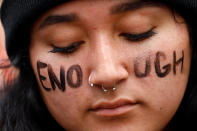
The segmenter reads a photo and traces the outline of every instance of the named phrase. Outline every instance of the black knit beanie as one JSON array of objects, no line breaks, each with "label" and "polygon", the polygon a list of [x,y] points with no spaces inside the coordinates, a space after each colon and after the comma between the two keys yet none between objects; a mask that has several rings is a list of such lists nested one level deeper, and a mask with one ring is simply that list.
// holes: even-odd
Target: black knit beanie
[{"label": "black knit beanie", "polygon": [[2,6],[1,9],[1,15],[2,23],[4,27],[6,38],[6,47],[8,55],[11,61],[15,66],[20,67],[21,65],[21,61],[27,54],[30,36],[30,31],[31,27],[37,18],[43,14],[43,13],[52,8],[60,4],[67,2],[69,0],[3,0]]},{"label": "black knit beanie", "polygon": [[[69,0],[4,0],[2,5],[1,14],[2,21],[5,29],[6,37],[6,46],[8,54],[8,55],[14,65],[19,66],[22,58],[26,56],[24,56],[24,51],[27,51],[28,46],[29,42],[30,33],[30,29],[35,20],[42,14],[46,11],[58,5],[68,1]],[[194,21],[190,23],[196,23],[197,21],[197,0],[155,0],[161,2],[162,2],[183,13],[189,19]],[[194,24],[191,26],[195,26]]]}]

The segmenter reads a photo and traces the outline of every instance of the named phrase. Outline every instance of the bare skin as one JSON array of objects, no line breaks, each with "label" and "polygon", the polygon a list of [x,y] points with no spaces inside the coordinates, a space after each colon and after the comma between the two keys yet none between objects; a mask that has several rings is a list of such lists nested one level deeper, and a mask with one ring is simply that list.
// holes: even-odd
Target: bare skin
[{"label": "bare skin", "polygon": [[[166,7],[162,5],[154,4],[148,6],[138,7],[134,9],[118,8],[126,3],[133,4],[137,1],[131,0],[120,0],[115,1],[109,0],[99,1],[73,1],[54,8],[46,13],[36,21],[32,29],[30,50],[30,55],[31,63],[40,87],[41,94],[48,109],[52,115],[62,127],[69,131],[107,131],[111,130],[116,131],[153,131],[164,130],[176,112],[183,97],[187,84],[191,59],[190,52],[189,36],[186,24],[176,22],[170,10]],[[46,91],[42,86],[53,89],[49,75],[49,71],[54,72],[53,78],[57,77],[57,81],[61,82],[61,69],[63,68],[66,76],[69,69],[73,65],[79,65],[83,73],[81,85],[77,88],[73,88],[68,83],[65,76],[66,90],[62,91],[55,83],[55,90]],[[139,72],[145,72],[146,58],[150,58],[150,67],[151,69],[146,77],[137,77],[135,71],[134,65],[137,58],[137,68]],[[113,92],[106,93],[99,87],[90,87],[88,81],[90,75],[91,83],[103,85],[108,89],[112,88],[115,81],[117,90]],[[155,70],[162,74],[165,70],[163,66],[171,63],[171,70],[163,77],[159,77]],[[70,77],[75,83],[78,79],[77,70]],[[37,68],[37,61],[45,63],[44,68]],[[184,21],[179,15],[175,14],[177,21]],[[184,51],[184,60],[176,63],[182,56]],[[40,82],[40,75],[46,77]],[[175,66],[176,74],[172,71]],[[176,52],[176,60],[175,58],[174,52]]]}]

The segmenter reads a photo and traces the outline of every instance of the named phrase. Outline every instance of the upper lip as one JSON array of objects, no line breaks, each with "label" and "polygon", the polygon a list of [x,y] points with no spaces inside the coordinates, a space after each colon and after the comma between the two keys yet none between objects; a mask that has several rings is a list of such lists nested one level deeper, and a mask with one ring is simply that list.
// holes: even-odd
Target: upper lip
[{"label": "upper lip", "polygon": [[93,106],[91,110],[107,109],[114,109],[122,106],[129,105],[134,105],[138,103],[136,101],[132,101],[127,99],[117,99],[119,100],[111,101],[101,101],[97,103],[94,105]]}]

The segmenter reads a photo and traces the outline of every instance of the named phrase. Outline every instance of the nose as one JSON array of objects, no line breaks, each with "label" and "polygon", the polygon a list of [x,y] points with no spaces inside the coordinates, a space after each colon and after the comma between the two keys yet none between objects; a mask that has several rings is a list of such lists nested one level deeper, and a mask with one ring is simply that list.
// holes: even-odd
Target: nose
[{"label": "nose", "polygon": [[91,62],[92,67],[90,73],[89,80],[89,84],[98,85],[95,87],[103,87],[108,90],[112,90],[115,83],[117,87],[118,86],[117,84],[124,80],[126,80],[128,76],[128,72],[125,64],[124,63],[124,58],[120,57],[121,54],[119,49],[115,45],[115,43],[108,39],[103,39],[105,38],[98,40],[95,42],[93,43],[95,44],[94,49],[90,52],[92,52],[91,55],[92,57],[90,58],[92,63]]}]

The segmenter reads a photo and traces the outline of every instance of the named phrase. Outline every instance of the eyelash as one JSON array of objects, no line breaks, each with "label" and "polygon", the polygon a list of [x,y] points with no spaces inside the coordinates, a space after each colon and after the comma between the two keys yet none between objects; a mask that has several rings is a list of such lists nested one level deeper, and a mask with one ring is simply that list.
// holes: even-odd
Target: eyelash
[{"label": "eyelash", "polygon": [[84,43],[84,41],[78,41],[80,42],[75,42],[70,45],[71,46],[63,47],[58,47],[53,44],[52,45],[53,49],[50,51],[48,52],[53,53],[57,53],[58,52],[63,53],[70,54],[77,50],[80,46],[80,45]]},{"label": "eyelash", "polygon": [[126,40],[134,42],[142,41],[151,37],[155,35],[157,33],[152,30],[156,27],[154,27],[152,28],[146,32],[138,34],[124,33],[122,33],[118,36],[121,36],[125,38]]},{"label": "eyelash", "polygon": [[[152,28],[146,32],[139,34],[123,33],[122,32],[119,36],[125,37],[125,39],[128,39],[126,40],[136,42],[138,41],[142,41],[151,37],[155,35],[156,33],[152,30],[156,27],[154,27]],[[56,53],[59,52],[61,53],[70,54],[74,52],[79,48],[81,44],[86,43],[83,41],[78,41],[80,42],[75,42],[70,45],[71,46],[63,47],[58,47],[53,44],[52,45],[53,49],[50,51],[48,52],[52,53]]]}]

